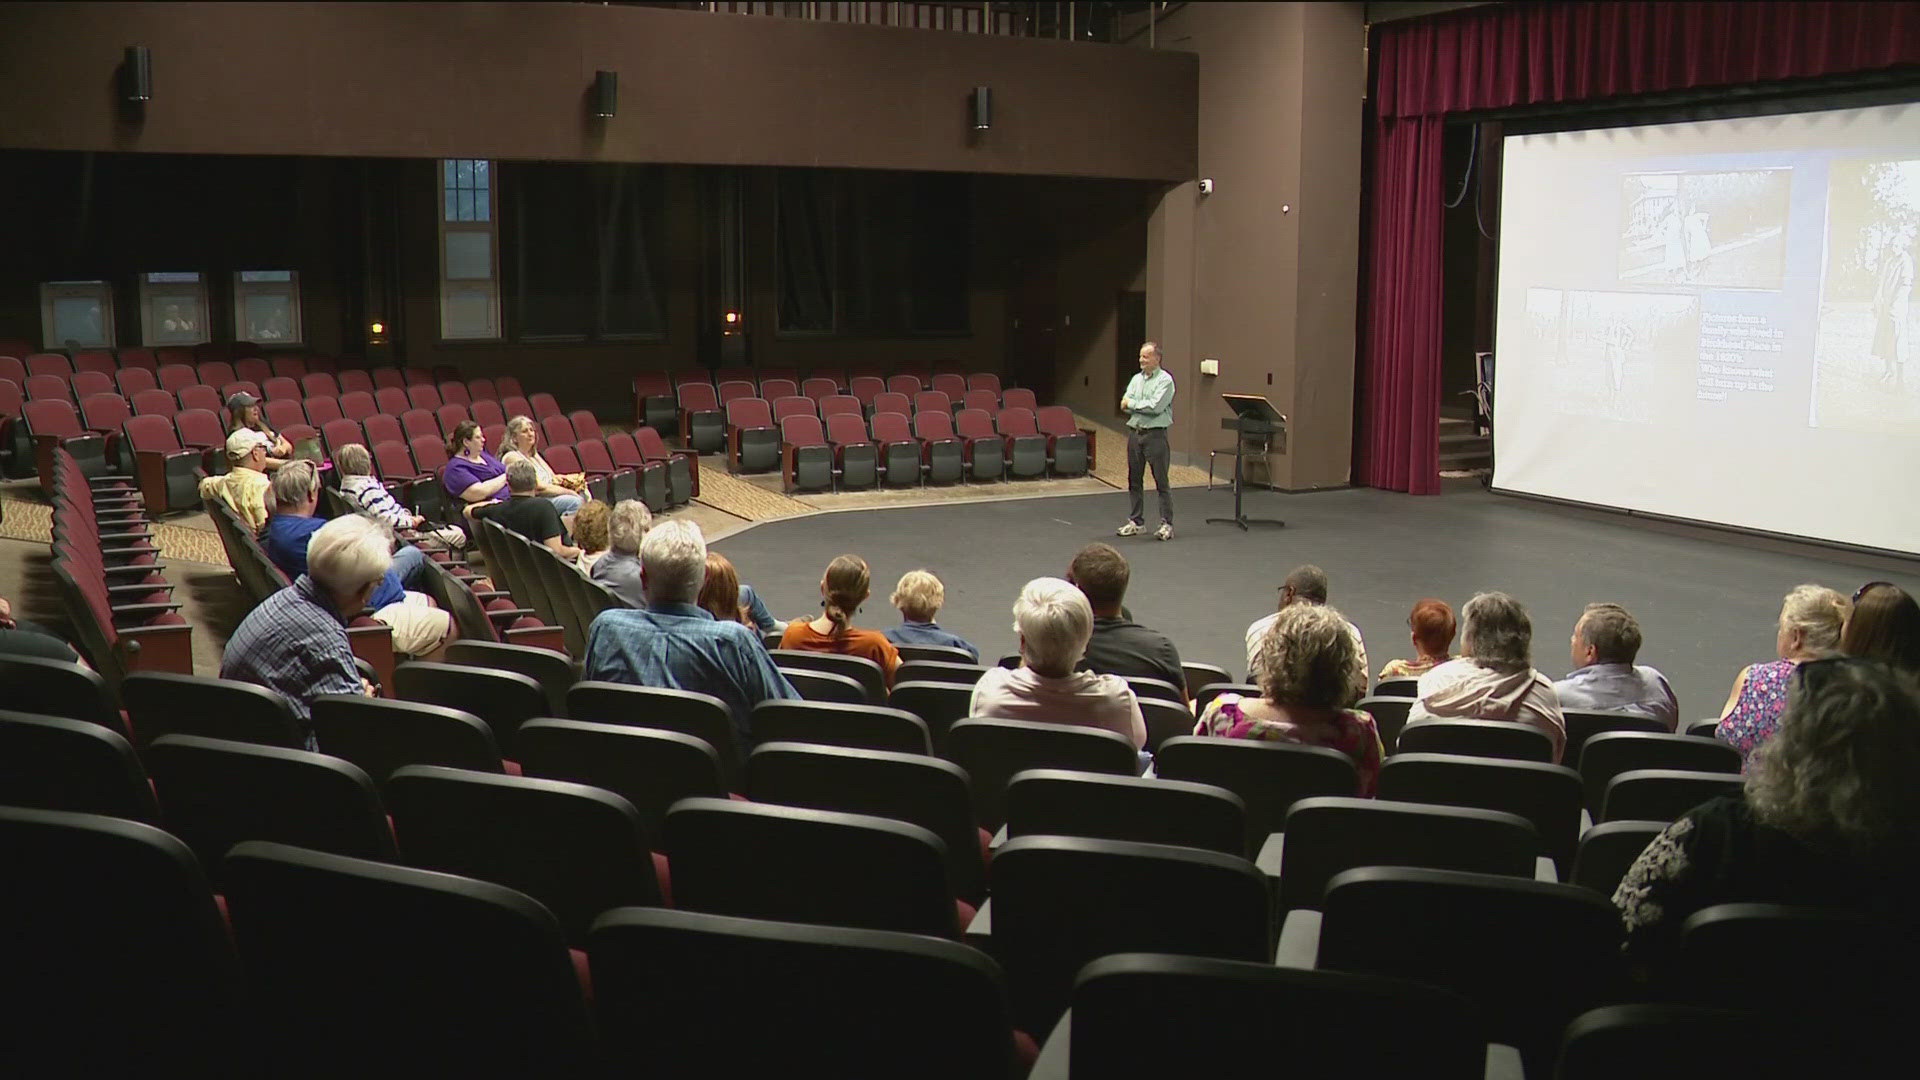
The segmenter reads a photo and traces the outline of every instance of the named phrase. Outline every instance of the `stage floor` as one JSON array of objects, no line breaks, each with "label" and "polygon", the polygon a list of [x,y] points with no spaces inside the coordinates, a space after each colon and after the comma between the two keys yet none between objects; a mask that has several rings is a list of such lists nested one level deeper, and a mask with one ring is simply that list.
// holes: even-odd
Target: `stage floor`
[{"label": "stage floor", "polygon": [[1133,563],[1128,605],[1138,620],[1170,634],[1187,658],[1244,674],[1244,628],[1273,609],[1279,582],[1295,564],[1314,562],[1331,575],[1331,602],[1362,629],[1375,675],[1388,658],[1412,655],[1404,620],[1416,599],[1435,595],[1457,608],[1479,590],[1505,590],[1526,604],[1533,618],[1535,666],[1555,679],[1568,671],[1571,626],[1587,602],[1623,603],[1639,618],[1646,638],[1640,661],[1659,667],[1673,683],[1686,719],[1717,715],[1741,666],[1774,656],[1774,629],[1781,597],[1799,582],[1817,582],[1850,594],[1863,581],[1886,578],[1915,591],[1920,569],[1864,555],[1653,522],[1493,494],[1463,482],[1439,497],[1412,497],[1367,488],[1294,495],[1249,493],[1248,514],[1284,518],[1287,527],[1246,532],[1202,520],[1231,513],[1231,493],[1188,488],[1175,492],[1177,536],[1170,542],[1112,536],[1127,512],[1124,492],[1006,501],[823,513],[756,525],[716,543],[781,618],[818,611],[818,579],[829,559],[846,551],[864,556],[874,570],[874,593],[856,624],[881,629],[899,618],[886,600],[902,572],[924,566],[942,577],[948,596],[939,623],[975,642],[988,660],[1016,649],[1010,610],[1020,585],[1037,575],[1063,576],[1074,551],[1095,539],[1114,543]]}]

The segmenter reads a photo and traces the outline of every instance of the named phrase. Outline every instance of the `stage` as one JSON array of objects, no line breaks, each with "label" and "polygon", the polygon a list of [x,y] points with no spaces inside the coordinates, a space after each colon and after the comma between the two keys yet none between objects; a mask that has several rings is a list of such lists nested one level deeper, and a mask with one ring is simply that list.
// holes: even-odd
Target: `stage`
[{"label": "stage", "polygon": [[[1331,575],[1331,602],[1362,629],[1374,675],[1389,658],[1412,655],[1404,620],[1414,600],[1435,595],[1458,609],[1475,591],[1500,588],[1526,603],[1534,621],[1534,664],[1553,679],[1566,674],[1571,628],[1586,602],[1622,602],[1639,618],[1647,641],[1640,658],[1669,676],[1686,719],[1717,715],[1741,666],[1774,657],[1774,628],[1781,598],[1794,585],[1811,580],[1849,594],[1864,581],[1885,578],[1914,589],[1916,568],[1864,555],[1643,520],[1492,494],[1463,480],[1435,498],[1356,489],[1293,495],[1249,491],[1247,515],[1283,518],[1288,526],[1243,532],[1229,525],[1205,525],[1204,517],[1231,515],[1231,490],[1176,490],[1176,536],[1169,542],[1112,535],[1127,513],[1125,492],[813,514],[755,525],[716,543],[781,618],[818,612],[818,580],[829,559],[845,551],[862,555],[874,569],[874,593],[856,624],[883,629],[900,618],[886,600],[901,573],[924,565],[942,578],[948,594],[940,625],[973,640],[988,661],[1016,649],[1010,610],[1020,585],[1037,575],[1063,576],[1073,553],[1095,539],[1115,544],[1133,564],[1128,606],[1138,620],[1172,635],[1187,660],[1216,664],[1244,675],[1244,628],[1273,609],[1279,581],[1293,565],[1312,561]],[[1154,504],[1150,483],[1146,507],[1151,528]]]}]

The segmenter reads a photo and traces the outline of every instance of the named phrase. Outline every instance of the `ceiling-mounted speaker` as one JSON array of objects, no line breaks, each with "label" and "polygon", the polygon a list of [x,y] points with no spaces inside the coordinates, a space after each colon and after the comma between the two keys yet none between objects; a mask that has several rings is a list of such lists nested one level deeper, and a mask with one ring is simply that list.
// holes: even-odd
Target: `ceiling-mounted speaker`
[{"label": "ceiling-mounted speaker", "polygon": [[613,71],[601,70],[596,72],[592,90],[592,115],[597,118],[606,119],[616,116],[618,89],[618,74]]},{"label": "ceiling-mounted speaker", "polygon": [[971,93],[971,128],[976,131],[984,131],[990,129],[992,116],[991,88],[987,86],[976,86]]},{"label": "ceiling-mounted speaker", "polygon": [[123,102],[130,104],[150,102],[152,95],[152,71],[150,50],[147,46],[133,45],[125,48],[122,76]]}]

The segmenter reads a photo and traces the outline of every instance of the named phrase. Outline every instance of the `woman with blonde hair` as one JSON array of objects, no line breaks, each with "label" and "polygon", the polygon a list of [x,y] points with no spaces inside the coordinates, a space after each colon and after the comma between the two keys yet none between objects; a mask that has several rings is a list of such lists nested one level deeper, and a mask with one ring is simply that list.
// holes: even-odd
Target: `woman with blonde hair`
[{"label": "woman with blonde hair", "polygon": [[1350,707],[1355,700],[1353,673],[1362,663],[1344,618],[1330,606],[1297,603],[1281,610],[1262,644],[1262,661],[1257,667],[1261,696],[1250,699],[1234,693],[1219,694],[1208,706],[1195,726],[1194,734],[1322,746],[1341,751],[1354,761],[1358,775],[1357,795],[1373,797],[1384,753],[1375,721],[1370,714]]},{"label": "woman with blonde hair", "polygon": [[787,627],[781,640],[780,648],[865,657],[882,667],[887,687],[891,687],[900,659],[897,648],[881,632],[853,627],[851,620],[870,595],[871,574],[866,562],[856,555],[841,555],[830,563],[821,582],[823,614],[813,619],[795,619]]},{"label": "woman with blonde hair", "polygon": [[934,645],[965,650],[977,663],[979,656],[978,649],[962,638],[940,627],[934,620],[944,602],[944,586],[938,577],[923,568],[907,572],[900,578],[890,599],[894,607],[900,611],[904,622],[885,631],[885,636],[896,645]]},{"label": "woman with blonde hair", "polygon": [[1776,631],[1776,659],[1747,666],[1737,677],[1714,735],[1738,749],[1745,761],[1774,734],[1787,700],[1789,683],[1797,666],[1803,662],[1836,655],[1851,605],[1844,595],[1817,584],[1803,584],[1790,591],[1783,600]]},{"label": "woman with blonde hair", "polygon": [[508,420],[497,454],[504,465],[511,465],[514,460],[524,457],[534,464],[538,480],[533,494],[549,498],[563,518],[577,512],[584,503],[585,478],[577,474],[560,475],[555,473],[538,450],[538,427],[532,419],[524,415],[517,415]]}]

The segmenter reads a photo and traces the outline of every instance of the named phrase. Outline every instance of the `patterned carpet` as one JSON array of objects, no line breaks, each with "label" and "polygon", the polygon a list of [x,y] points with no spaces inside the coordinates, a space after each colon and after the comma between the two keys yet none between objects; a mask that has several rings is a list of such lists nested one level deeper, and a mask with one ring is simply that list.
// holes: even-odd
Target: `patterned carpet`
[{"label": "patterned carpet", "polygon": [[[164,560],[196,562],[224,567],[228,565],[222,545],[203,514],[182,515],[177,521],[154,522],[151,530]],[[4,520],[0,520],[0,537],[48,543],[51,539],[51,505],[36,498],[23,498],[13,494],[0,496]]]}]

